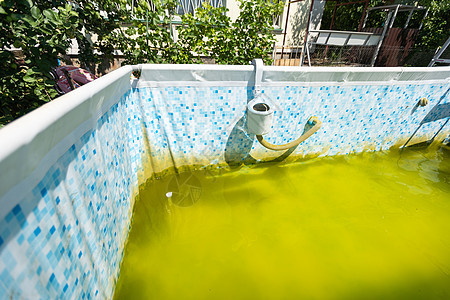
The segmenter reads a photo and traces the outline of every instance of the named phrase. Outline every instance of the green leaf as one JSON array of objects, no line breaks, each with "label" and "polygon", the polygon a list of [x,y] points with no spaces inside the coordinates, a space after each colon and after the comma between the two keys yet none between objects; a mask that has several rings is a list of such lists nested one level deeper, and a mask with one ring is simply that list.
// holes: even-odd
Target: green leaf
[{"label": "green leaf", "polygon": [[57,15],[53,10],[49,9],[43,11],[44,16],[48,19],[53,23],[58,25],[59,24],[61,23],[59,19],[58,21],[58,17]]},{"label": "green leaf", "polygon": [[28,7],[32,7],[33,6],[33,2],[30,0],[21,0],[20,2],[24,5]]},{"label": "green leaf", "polygon": [[36,19],[37,19],[41,16],[41,12],[39,8],[35,6],[34,5],[31,9],[31,15]]},{"label": "green leaf", "polygon": [[23,15],[22,17],[21,15],[21,20],[23,20],[29,24],[33,27],[36,26],[36,23],[34,19],[28,15]]},{"label": "green leaf", "polygon": [[28,75],[28,74],[24,76],[23,79],[25,82],[29,83],[33,83],[37,81],[36,78],[33,77]]},{"label": "green leaf", "polygon": [[30,68],[26,71],[26,75],[30,76],[39,73],[34,69],[37,67],[32,67],[34,68]]},{"label": "green leaf", "polygon": [[34,90],[34,94],[37,96],[41,96],[42,94],[41,90],[39,88],[35,88]]}]

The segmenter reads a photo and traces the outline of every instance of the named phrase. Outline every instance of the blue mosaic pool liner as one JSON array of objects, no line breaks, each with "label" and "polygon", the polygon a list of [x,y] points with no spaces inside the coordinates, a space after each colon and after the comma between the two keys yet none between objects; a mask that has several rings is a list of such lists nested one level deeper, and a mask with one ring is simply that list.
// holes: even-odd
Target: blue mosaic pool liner
[{"label": "blue mosaic pool liner", "polygon": [[[449,102],[450,96],[447,92],[450,86],[448,82],[444,84],[421,84],[347,85],[288,86],[272,86],[263,88],[262,92],[275,102],[276,108],[271,132],[263,137],[273,144],[285,144],[295,139],[301,135],[310,116],[317,116],[322,122],[322,128],[293,151],[290,155],[291,160],[307,156],[318,156],[341,155],[369,150],[385,150],[395,145],[402,145],[415,131],[427,115],[432,121],[424,123],[416,133],[410,144],[431,139],[449,117],[450,110],[440,112],[444,117],[432,117],[428,114],[437,103],[443,104]],[[153,170],[158,172],[172,166],[179,167],[187,165],[224,165],[267,161],[278,157],[285,152],[268,150],[261,146],[253,135],[247,133],[246,120],[246,106],[253,96],[253,89],[246,87],[219,86],[211,87],[183,86],[181,87],[146,87],[137,89],[134,96],[139,98],[141,108],[144,113],[142,119],[148,138]],[[429,100],[428,106],[422,107],[416,105],[422,96]],[[439,136],[442,140],[449,133],[448,128],[444,127]]]},{"label": "blue mosaic pool liner", "polygon": [[131,101],[131,90],[97,120],[95,127],[84,133],[47,171],[37,186],[33,187],[24,199],[13,208],[0,223],[0,294],[2,299],[40,298],[44,299],[65,298],[111,298],[117,277],[131,218],[133,195],[138,184],[138,170],[142,165],[140,153],[141,149],[131,133],[136,129],[134,123],[129,121],[134,118],[134,111],[128,108]]},{"label": "blue mosaic pool liner", "polygon": [[[72,143],[54,164],[48,167],[37,185],[28,187],[25,198],[19,200],[0,222],[0,299],[43,298],[111,298],[119,271],[125,243],[130,224],[134,198],[139,184],[152,174],[171,167],[180,168],[184,166],[231,166],[273,159],[283,153],[268,150],[259,145],[254,136],[248,134],[246,127],[246,104],[253,96],[253,87],[244,85],[197,85],[194,81],[191,85],[180,85],[132,88],[92,124],[95,124]],[[414,138],[415,142],[431,138],[447,120],[445,109],[450,101],[448,81],[437,82],[366,84],[277,85],[263,86],[262,92],[272,99],[276,106],[272,132],[264,137],[270,142],[278,144],[288,142],[298,137],[309,117],[315,114],[323,123],[322,128],[292,152],[290,157],[318,156],[344,154],[369,150],[383,150],[408,139],[420,125]],[[424,107],[415,106],[421,97],[426,97],[430,103]],[[445,137],[449,132],[445,126],[440,136]],[[444,106],[438,111],[431,111],[438,104]]]}]

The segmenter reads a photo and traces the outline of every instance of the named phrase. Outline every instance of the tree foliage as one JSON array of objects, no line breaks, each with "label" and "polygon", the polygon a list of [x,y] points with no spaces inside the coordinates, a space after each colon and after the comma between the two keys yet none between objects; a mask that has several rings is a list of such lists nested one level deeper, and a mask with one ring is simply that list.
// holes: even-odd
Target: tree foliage
[{"label": "tree foliage", "polygon": [[[0,92],[1,96],[0,109],[1,122],[5,123],[31,110],[56,96],[56,92],[50,88],[53,84],[48,73],[56,61],[57,54],[63,54],[70,44],[70,39],[75,38],[76,28],[78,22],[74,17],[74,13],[70,5],[55,6],[55,11],[44,2],[34,4],[31,0],[13,1],[6,0],[1,2],[0,11],[1,16],[0,23],[2,30],[0,34]],[[14,56],[11,47],[21,48],[26,54],[22,60]]]},{"label": "tree foliage", "polygon": [[[254,58],[261,58],[270,65],[273,46],[275,39],[272,32],[274,28],[274,17],[278,16],[282,11],[282,3],[277,1],[254,0],[240,2],[240,14],[234,23],[226,14],[226,8],[214,8],[207,4],[197,10],[194,16],[189,14],[182,16],[183,25],[180,29],[181,38],[179,42],[180,47],[187,50],[191,49],[195,52],[209,57],[214,59],[216,63],[223,64],[247,64]],[[195,61],[195,56],[189,59]]]},{"label": "tree foliage", "polygon": [[[1,0],[0,5],[0,25],[2,29],[0,36],[0,124],[5,124],[43,104],[58,96],[53,88],[54,82],[50,74],[51,69],[57,65],[57,58],[65,54],[73,39],[77,40],[80,50],[80,59],[85,67],[98,63],[104,56],[111,57],[113,46],[110,41],[111,31],[119,27],[115,22],[109,21],[121,17],[120,12],[114,9],[113,1],[99,1],[95,2],[82,0],[69,2],[60,0]],[[87,33],[98,35],[96,43],[89,41]],[[22,54],[12,51],[14,48],[19,49]]]},{"label": "tree foliage", "polygon": [[[95,68],[101,63],[112,59],[115,50],[121,51],[127,64],[148,63],[201,63],[200,56],[207,56],[222,64],[247,64],[254,58],[263,58],[267,63],[271,63],[271,51],[274,40],[273,29],[273,18],[282,12],[282,2],[261,0],[250,1],[240,0],[241,14],[234,23],[227,15],[225,7],[215,8],[206,3],[193,14],[181,15],[181,23],[178,27],[178,39],[174,38],[174,19],[177,4],[176,0],[152,1],[135,1],[133,6],[130,0],[0,0],[0,86],[0,126],[7,123],[56,97],[56,92],[52,87],[54,83],[50,75],[51,68],[57,66],[57,58],[65,54],[72,41],[76,39],[79,49],[79,59],[83,67],[95,72]],[[12,48],[21,49],[22,55],[18,57]]]},{"label": "tree foliage", "polygon": [[418,48],[435,49],[438,47],[442,46],[446,39],[450,37],[450,0],[423,0],[418,3],[429,8],[429,15],[425,18],[422,30],[420,31],[418,39],[416,45]]},{"label": "tree foliage", "polygon": [[[323,16],[322,18],[321,29],[327,30],[329,29],[338,30],[353,31],[357,31],[360,21],[363,15],[365,4],[363,3],[358,3],[347,5],[340,6],[336,6],[335,17],[333,21],[333,13],[335,8],[335,4],[347,2],[352,2],[350,1],[327,1],[325,4]],[[383,0],[371,0],[368,7],[378,6],[383,4]]]}]

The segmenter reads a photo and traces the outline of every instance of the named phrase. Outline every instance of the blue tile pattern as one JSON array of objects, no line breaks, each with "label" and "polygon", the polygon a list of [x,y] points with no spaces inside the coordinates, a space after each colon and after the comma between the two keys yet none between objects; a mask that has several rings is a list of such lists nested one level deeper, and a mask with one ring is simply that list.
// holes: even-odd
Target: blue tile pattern
[{"label": "blue tile pattern", "polygon": [[[118,273],[131,217],[133,194],[144,175],[144,165],[152,171],[147,176],[173,166],[196,165],[201,166],[267,159],[281,154],[261,148],[254,136],[247,134],[245,125],[246,105],[252,96],[252,89],[242,86],[221,86],[211,87],[193,86],[149,88],[134,88],[127,93],[110,109],[78,140],[48,169],[45,175],[11,211],[0,222],[0,299],[37,298],[111,298]],[[277,144],[285,143],[299,137],[309,116],[316,115],[323,121],[323,127],[294,151],[293,156],[346,154],[370,149],[375,150],[386,149],[411,135],[435,104],[450,102],[449,95],[441,99],[450,84],[444,81],[440,84],[422,83],[418,84],[291,86],[265,86],[263,91],[276,105],[272,132],[266,136],[268,141]],[[425,123],[417,133],[417,138],[431,138],[444,122],[445,118]],[[429,106],[413,109],[422,96],[430,100]]]},{"label": "blue tile pattern", "polygon": [[66,151],[48,171],[36,187],[0,221],[0,299],[28,298],[33,299],[38,297],[43,299],[64,298],[111,298],[118,273],[131,216],[133,190],[138,184],[138,169],[142,168],[142,161],[139,155],[142,147],[129,133],[130,129],[123,125],[137,126],[127,120],[134,117],[135,110],[127,109],[132,95],[130,91],[116,104],[98,120],[93,128],[87,132]]},{"label": "blue tile pattern", "polygon": [[[262,90],[276,105],[272,131],[264,137],[273,144],[283,144],[293,140],[300,136],[309,117],[314,115],[319,117],[323,124],[321,129],[297,148],[291,156],[296,157],[314,154],[322,156],[344,154],[366,150],[378,150],[387,149],[398,143],[406,140],[420,124],[429,111],[438,103],[449,87],[449,83],[437,84],[403,84],[371,85],[289,86],[274,86],[266,87]],[[154,170],[159,171],[171,166],[221,164],[235,160],[252,161],[279,156],[281,152],[275,152],[264,148],[250,135],[246,131],[246,104],[251,99],[252,90],[245,87],[188,87],[142,88],[137,90],[144,113],[143,120],[149,140]],[[444,118],[424,125],[415,136],[415,140],[430,139],[445,121]],[[421,97],[429,98],[428,106],[414,108]],[[448,93],[440,104],[450,101]]]}]

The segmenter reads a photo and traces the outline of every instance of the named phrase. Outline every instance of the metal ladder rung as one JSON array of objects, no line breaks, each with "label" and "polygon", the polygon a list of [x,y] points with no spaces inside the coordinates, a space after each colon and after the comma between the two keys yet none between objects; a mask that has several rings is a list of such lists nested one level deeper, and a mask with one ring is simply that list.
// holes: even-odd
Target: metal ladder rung
[{"label": "metal ladder rung", "polygon": [[444,44],[440,50],[438,51],[430,62],[428,66],[428,67],[432,67],[436,62],[450,64],[450,59],[440,59],[440,57],[444,52],[449,45],[450,43],[450,37],[449,37]]}]

